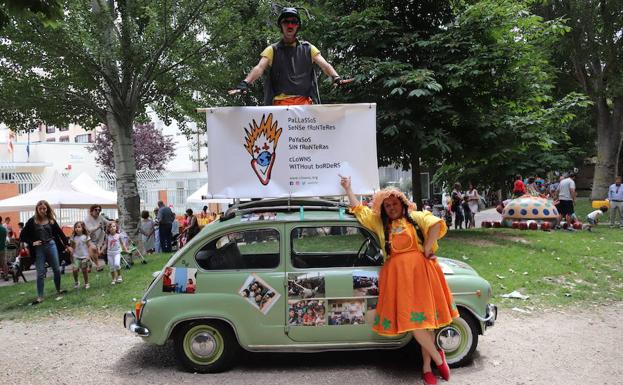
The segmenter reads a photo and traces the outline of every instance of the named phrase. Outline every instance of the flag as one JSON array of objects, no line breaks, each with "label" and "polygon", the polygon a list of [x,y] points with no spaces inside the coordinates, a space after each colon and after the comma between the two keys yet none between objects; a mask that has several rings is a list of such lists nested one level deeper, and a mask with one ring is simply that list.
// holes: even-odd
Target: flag
[{"label": "flag", "polygon": [[14,150],[14,146],[13,142],[15,138],[15,134],[11,131],[9,129],[8,134],[8,139],[7,144],[8,152],[12,154]]}]

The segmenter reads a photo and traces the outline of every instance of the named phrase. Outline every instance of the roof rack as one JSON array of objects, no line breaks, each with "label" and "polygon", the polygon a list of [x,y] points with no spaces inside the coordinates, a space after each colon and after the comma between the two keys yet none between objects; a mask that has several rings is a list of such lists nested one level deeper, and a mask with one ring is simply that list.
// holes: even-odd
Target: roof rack
[{"label": "roof rack", "polygon": [[234,217],[237,213],[242,214],[249,213],[270,211],[277,212],[291,212],[298,211],[302,206],[306,211],[321,210],[338,211],[340,207],[349,207],[346,203],[334,200],[315,198],[269,198],[254,201],[235,204],[227,210],[220,220],[225,221]]}]

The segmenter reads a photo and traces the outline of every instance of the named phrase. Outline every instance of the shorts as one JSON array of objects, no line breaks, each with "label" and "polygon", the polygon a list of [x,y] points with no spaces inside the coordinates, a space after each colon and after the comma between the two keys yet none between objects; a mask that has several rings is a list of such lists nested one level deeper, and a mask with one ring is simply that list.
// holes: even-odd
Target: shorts
[{"label": "shorts", "polygon": [[74,260],[72,264],[74,268],[78,270],[83,269],[87,269],[92,267],[92,264],[91,260],[87,257],[82,258],[74,257]]},{"label": "shorts", "polygon": [[587,222],[591,225],[597,225],[597,221],[594,219],[587,217]]},{"label": "shorts", "polygon": [[563,217],[567,215],[570,215],[574,213],[574,206],[573,201],[569,200],[560,200],[559,202],[558,209],[560,213]]},{"label": "shorts", "polygon": [[108,254],[107,257],[109,268],[111,272],[115,271],[120,270],[120,267],[121,255],[119,252],[118,254],[114,254],[112,255]]}]

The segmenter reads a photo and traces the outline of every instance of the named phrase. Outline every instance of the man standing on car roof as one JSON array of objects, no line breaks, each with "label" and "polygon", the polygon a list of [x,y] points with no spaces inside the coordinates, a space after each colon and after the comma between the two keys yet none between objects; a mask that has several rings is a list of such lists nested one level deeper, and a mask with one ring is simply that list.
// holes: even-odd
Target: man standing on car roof
[{"label": "man standing on car roof", "polygon": [[249,86],[269,68],[269,75],[264,84],[264,105],[305,105],[319,103],[319,98],[316,80],[314,73],[313,64],[317,64],[325,73],[333,79],[333,84],[339,86],[352,81],[342,79],[331,65],[322,56],[317,48],[308,42],[297,39],[297,34],[301,27],[301,19],[296,8],[283,8],[278,18],[277,23],[282,33],[282,39],[278,42],[269,46],[262,51],[260,61],[230,94],[240,93],[245,94],[249,92]]}]

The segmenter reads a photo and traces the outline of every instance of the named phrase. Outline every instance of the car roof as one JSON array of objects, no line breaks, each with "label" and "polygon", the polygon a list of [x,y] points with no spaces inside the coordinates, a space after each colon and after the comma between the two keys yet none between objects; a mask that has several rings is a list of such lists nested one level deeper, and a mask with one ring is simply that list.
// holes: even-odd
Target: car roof
[{"label": "car roof", "polygon": [[[334,200],[314,198],[275,198],[273,199],[265,199],[248,202],[235,205],[229,208],[217,223],[213,222],[214,228],[245,223],[249,224],[256,223],[311,222],[314,221],[342,221],[351,222],[356,221],[355,217],[347,212],[348,204]],[[301,219],[301,208],[303,208],[303,219]]]}]

